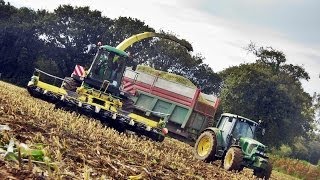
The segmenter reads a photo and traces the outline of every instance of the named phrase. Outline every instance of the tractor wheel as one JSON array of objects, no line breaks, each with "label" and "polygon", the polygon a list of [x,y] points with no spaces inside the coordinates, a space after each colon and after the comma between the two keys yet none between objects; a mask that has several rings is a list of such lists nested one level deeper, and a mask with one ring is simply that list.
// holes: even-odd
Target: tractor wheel
[{"label": "tractor wheel", "polygon": [[129,113],[132,113],[134,109],[134,101],[132,99],[128,98],[127,99],[123,99],[122,110]]},{"label": "tractor wheel", "polygon": [[266,169],[258,171],[259,170],[255,170],[254,172],[255,173],[253,174],[259,178],[265,178],[263,179],[267,180],[271,177],[272,169],[272,165],[269,161],[266,168]]},{"label": "tractor wheel", "polygon": [[196,158],[207,162],[213,161],[215,158],[216,151],[217,145],[217,141],[215,133],[212,131],[204,131],[198,138],[195,144],[194,149],[194,153]]},{"label": "tractor wheel", "polygon": [[62,84],[62,88],[66,90],[73,91],[75,92],[78,86],[79,88],[80,84],[71,77],[66,77],[65,76],[64,81]]},{"label": "tractor wheel", "polygon": [[240,148],[235,147],[231,147],[227,152],[225,156],[223,166],[224,164],[224,169],[229,170],[227,171],[234,170],[239,170],[241,169],[241,165],[243,160],[243,156],[242,151]]},{"label": "tractor wheel", "polygon": [[272,169],[273,168],[271,163],[269,162],[268,161],[268,165],[265,171],[264,172],[264,176],[265,180],[267,180],[271,177]]}]

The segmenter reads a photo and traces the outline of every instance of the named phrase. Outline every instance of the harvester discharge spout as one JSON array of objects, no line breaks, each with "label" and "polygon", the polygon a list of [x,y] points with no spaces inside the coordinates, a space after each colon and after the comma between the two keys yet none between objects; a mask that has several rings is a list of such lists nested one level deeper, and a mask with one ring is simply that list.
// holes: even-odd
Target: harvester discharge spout
[{"label": "harvester discharge spout", "polygon": [[175,42],[186,48],[189,51],[193,51],[193,48],[191,44],[185,40],[181,40],[172,35],[165,34],[161,33],[149,32],[145,32],[143,33],[137,34],[130,37],[126,39],[117,46],[116,48],[123,51],[136,42],[138,42],[144,39],[148,38],[157,37],[170,40]]}]

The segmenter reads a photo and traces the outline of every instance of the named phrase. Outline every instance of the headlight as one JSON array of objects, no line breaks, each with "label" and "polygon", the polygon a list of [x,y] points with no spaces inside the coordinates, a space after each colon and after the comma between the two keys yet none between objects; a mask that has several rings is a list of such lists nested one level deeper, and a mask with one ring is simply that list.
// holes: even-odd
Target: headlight
[{"label": "headlight", "polygon": [[29,86],[36,85],[38,82],[39,77],[37,76],[32,76],[30,81],[29,81],[27,86]]},{"label": "headlight", "polygon": [[256,151],[256,155],[257,154],[263,157],[267,157],[267,154],[261,151]]}]

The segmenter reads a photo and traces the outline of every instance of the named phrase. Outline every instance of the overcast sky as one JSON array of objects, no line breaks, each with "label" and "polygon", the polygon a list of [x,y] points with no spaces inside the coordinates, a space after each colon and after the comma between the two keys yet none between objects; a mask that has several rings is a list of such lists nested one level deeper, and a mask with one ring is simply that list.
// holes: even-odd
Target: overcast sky
[{"label": "overcast sky", "polygon": [[163,30],[172,32],[187,40],[193,45],[194,53],[200,53],[206,58],[205,63],[209,64],[214,71],[218,72],[230,66],[238,65],[245,62],[254,62],[253,56],[249,55],[243,48],[247,46],[251,41],[260,46],[269,46],[282,51],[287,55],[288,63],[302,65],[311,76],[309,82],[303,81],[303,85],[306,91],[312,94],[315,92],[320,92],[320,22],[319,0],[118,0],[114,1],[106,0],[47,0],[43,1],[33,0],[4,0],[17,7],[25,6],[34,9],[46,9],[51,11],[61,4],[70,4],[76,6],[90,6],[92,10],[98,9],[106,16],[112,18],[116,18],[120,16],[128,16],[139,19],[156,30]]}]

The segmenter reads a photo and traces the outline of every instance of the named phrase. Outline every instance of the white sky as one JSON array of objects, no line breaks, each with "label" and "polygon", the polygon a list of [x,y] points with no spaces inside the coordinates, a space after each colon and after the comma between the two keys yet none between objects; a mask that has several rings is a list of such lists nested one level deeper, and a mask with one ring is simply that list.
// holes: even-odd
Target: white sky
[{"label": "white sky", "polygon": [[309,74],[311,78],[308,82],[303,80],[303,85],[306,91],[312,95],[314,91],[320,93],[320,46],[318,31],[320,26],[316,22],[320,17],[320,13],[314,8],[318,3],[314,0],[284,0],[280,2],[275,0],[244,0],[240,3],[236,0],[160,0],[119,0],[115,1],[105,0],[79,0],[75,1],[69,0],[48,0],[44,1],[30,0],[8,0],[11,4],[18,7],[25,6],[34,9],[46,9],[51,11],[62,4],[70,4],[74,6],[88,6],[93,10],[97,9],[103,13],[103,15],[112,18],[116,18],[120,16],[128,16],[139,19],[156,30],[163,30],[172,32],[187,40],[193,45],[194,53],[200,53],[206,58],[205,63],[209,64],[213,70],[217,72],[231,66],[238,65],[245,62],[254,62],[254,58],[243,49],[252,41],[259,46],[271,46],[276,49],[281,50],[287,55],[288,63],[302,65]]}]

